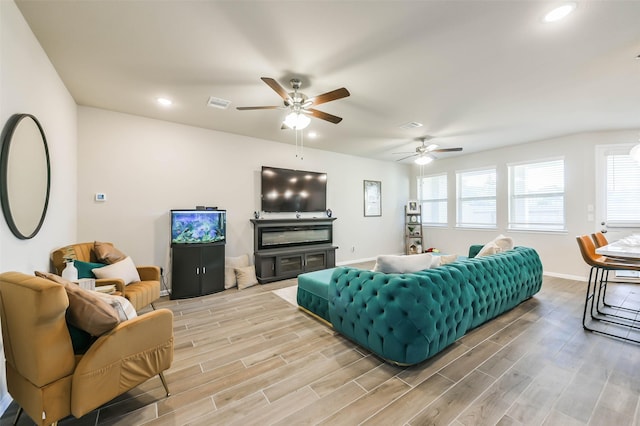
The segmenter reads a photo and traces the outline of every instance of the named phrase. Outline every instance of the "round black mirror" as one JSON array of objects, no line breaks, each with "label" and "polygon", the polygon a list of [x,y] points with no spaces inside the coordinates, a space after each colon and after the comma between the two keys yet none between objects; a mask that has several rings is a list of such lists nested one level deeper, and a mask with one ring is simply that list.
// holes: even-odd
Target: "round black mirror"
[{"label": "round black mirror", "polygon": [[7,122],[2,134],[2,148],[0,154],[0,199],[5,220],[13,234],[20,239],[29,239],[34,237],[40,229],[44,221],[48,205],[50,190],[50,162],[48,148],[44,132],[39,122],[32,114],[15,114]]}]

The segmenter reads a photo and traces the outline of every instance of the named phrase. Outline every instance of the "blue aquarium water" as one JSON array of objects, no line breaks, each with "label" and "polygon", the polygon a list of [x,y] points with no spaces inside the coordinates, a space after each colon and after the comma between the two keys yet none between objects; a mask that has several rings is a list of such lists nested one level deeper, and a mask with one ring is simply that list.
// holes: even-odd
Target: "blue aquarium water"
[{"label": "blue aquarium water", "polygon": [[172,244],[196,244],[224,242],[226,237],[226,210],[171,210],[171,240]]}]

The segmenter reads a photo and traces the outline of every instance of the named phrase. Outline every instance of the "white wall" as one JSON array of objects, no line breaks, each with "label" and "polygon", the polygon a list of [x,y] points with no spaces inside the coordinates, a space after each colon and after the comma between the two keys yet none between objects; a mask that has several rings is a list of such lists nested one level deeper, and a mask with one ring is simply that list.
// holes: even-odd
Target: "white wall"
[{"label": "white wall", "polygon": [[[0,121],[3,127],[9,118],[15,113],[30,113],[37,117],[43,127],[49,146],[52,178],[50,200],[47,215],[39,234],[29,240],[20,240],[13,236],[4,219],[0,219],[0,272],[13,270],[31,274],[35,270],[49,270],[49,255],[52,250],[76,240],[76,127],[77,114],[75,103],[58,76],[52,65],[20,13],[13,1],[1,0],[0,5]],[[5,385],[5,371],[3,366],[0,370],[0,412],[4,411],[10,400]],[[4,365],[4,352],[1,351],[0,365]]]},{"label": "white wall", "polygon": [[[230,256],[253,252],[253,227],[249,220],[260,207],[260,171],[262,165],[324,172],[328,174],[327,206],[334,212],[334,244],[338,246],[337,263],[376,257],[380,253],[402,253],[402,208],[409,196],[410,170],[409,166],[333,153],[305,147],[303,161],[295,157],[295,146],[87,107],[79,107],[78,118],[79,158],[78,203],[78,239],[84,241],[102,240],[110,241],[133,258],[137,264],[156,264],[169,271],[169,213],[170,209],[193,208],[197,205],[214,206],[227,209],[227,236],[226,253]],[[382,181],[382,217],[363,217],[363,183],[364,179]],[[95,192],[104,192],[107,197],[107,202],[95,202]]]},{"label": "white wall", "polygon": [[[445,228],[424,227],[425,243],[426,247],[436,247],[445,252],[467,255],[470,244],[485,244],[500,233],[512,236],[516,245],[530,246],[536,249],[540,255],[546,274],[566,277],[586,279],[588,270],[579,253],[576,239],[577,235],[594,233],[598,228],[594,220],[588,221],[588,205],[596,205],[595,180],[595,145],[636,143],[638,139],[638,130],[632,131],[610,131],[579,134],[467,155],[461,155],[436,161],[424,168],[424,175],[448,172],[449,192],[448,217],[450,226]],[[562,156],[565,160],[565,179],[567,233],[512,232],[507,230],[508,210],[507,165],[513,163],[548,159]],[[455,171],[475,169],[494,166],[497,170],[497,229],[487,230],[471,230],[461,229],[454,226],[456,220],[455,201],[456,194],[455,181]],[[411,195],[416,198],[416,178],[420,170],[415,166]]]}]

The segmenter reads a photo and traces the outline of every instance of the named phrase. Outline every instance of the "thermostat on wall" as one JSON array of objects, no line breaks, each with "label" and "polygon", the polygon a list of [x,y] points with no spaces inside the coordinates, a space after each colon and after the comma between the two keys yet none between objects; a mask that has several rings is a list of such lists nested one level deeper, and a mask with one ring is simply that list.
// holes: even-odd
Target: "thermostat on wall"
[{"label": "thermostat on wall", "polygon": [[107,198],[105,193],[96,193],[95,196],[95,201],[97,201],[101,202],[106,201]]}]

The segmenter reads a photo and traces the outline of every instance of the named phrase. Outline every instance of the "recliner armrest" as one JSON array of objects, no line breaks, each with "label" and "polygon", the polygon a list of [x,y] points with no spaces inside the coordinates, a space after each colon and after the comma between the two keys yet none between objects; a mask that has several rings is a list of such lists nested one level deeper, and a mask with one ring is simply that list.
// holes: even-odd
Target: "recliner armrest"
[{"label": "recliner armrest", "polygon": [[161,274],[159,266],[136,266],[139,276],[140,274],[141,281],[160,281]]},{"label": "recliner armrest", "polygon": [[121,323],[112,330],[98,338],[80,360],[73,375],[72,383],[71,410],[75,417],[79,417],[152,377],[169,368],[173,359],[173,313],[167,309],[158,309]]}]

